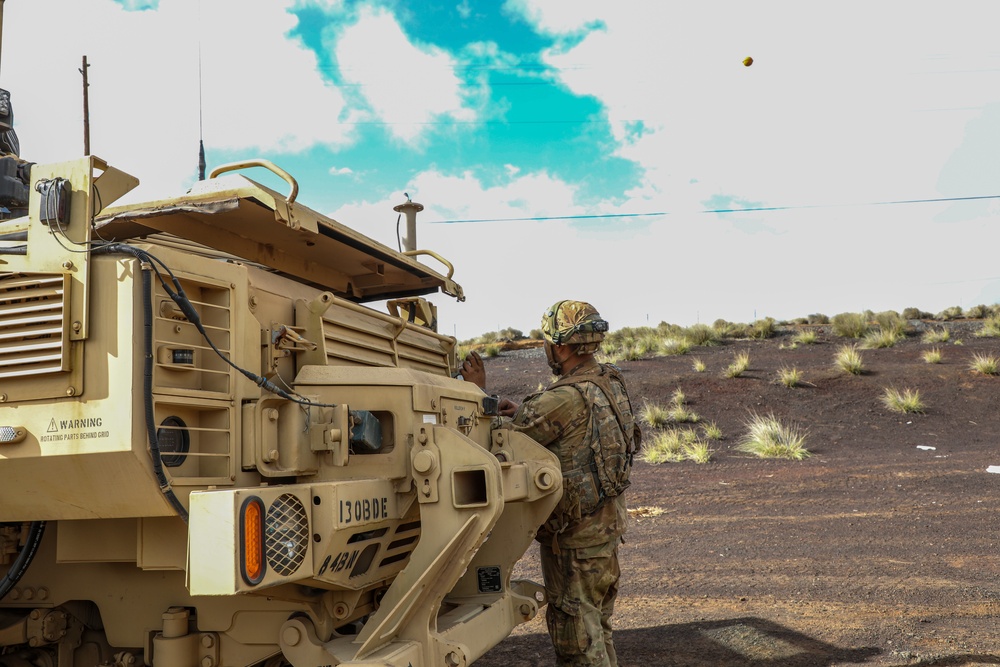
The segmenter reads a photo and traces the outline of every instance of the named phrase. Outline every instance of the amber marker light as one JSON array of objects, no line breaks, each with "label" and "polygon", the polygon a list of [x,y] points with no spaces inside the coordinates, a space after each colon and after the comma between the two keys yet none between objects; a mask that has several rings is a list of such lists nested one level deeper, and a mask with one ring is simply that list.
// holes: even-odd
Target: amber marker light
[{"label": "amber marker light", "polygon": [[240,513],[241,547],[240,553],[241,571],[244,580],[247,584],[256,585],[262,581],[265,569],[263,536],[264,508],[260,498],[254,496],[246,499],[242,505]]}]

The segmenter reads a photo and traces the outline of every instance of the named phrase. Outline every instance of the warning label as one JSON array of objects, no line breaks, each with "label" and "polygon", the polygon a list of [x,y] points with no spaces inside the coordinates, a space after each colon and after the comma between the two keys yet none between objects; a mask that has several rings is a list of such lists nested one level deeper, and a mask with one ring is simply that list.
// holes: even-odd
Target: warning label
[{"label": "warning label", "polygon": [[109,437],[109,431],[100,429],[103,425],[103,418],[99,417],[90,418],[57,420],[56,418],[51,418],[46,430],[46,434],[39,439],[42,442],[51,442],[92,439],[105,438]]}]

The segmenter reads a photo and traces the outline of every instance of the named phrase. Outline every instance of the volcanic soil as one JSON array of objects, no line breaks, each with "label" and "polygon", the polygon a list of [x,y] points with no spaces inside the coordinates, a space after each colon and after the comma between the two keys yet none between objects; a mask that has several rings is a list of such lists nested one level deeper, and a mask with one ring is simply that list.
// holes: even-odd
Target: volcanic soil
[{"label": "volcanic soil", "polygon": [[[722,346],[693,348],[687,355],[655,357],[621,363],[637,412],[647,403],[667,406],[678,387],[702,423],[713,422],[723,431],[709,463],[635,463],[628,498],[632,522],[620,551],[622,578],[613,624],[620,665],[698,667],[852,665],[893,666],[1000,665],[1000,561],[996,514],[1000,491],[1000,476],[987,470],[1000,462],[1000,378],[970,371],[973,355],[1000,355],[998,339],[975,337],[969,325],[954,329],[939,364],[925,363],[921,354],[935,346],[921,342],[919,331],[891,348],[862,350],[865,373],[852,376],[834,367],[834,354],[846,341],[821,326],[818,344],[792,346],[790,328],[767,340],[731,341]],[[518,401],[552,380],[540,349],[503,352],[485,360],[489,392]],[[812,456],[800,461],[755,458],[737,450],[751,414],[774,415],[781,423],[807,431],[805,446]],[[477,667],[547,666],[555,664],[541,613],[477,661]],[[916,390],[926,407],[923,413],[900,414],[887,409],[880,400],[887,388]],[[536,547],[532,545],[514,576],[541,581]],[[739,378],[724,377],[724,369],[742,352],[750,353],[750,369]],[[790,389],[777,381],[779,369],[795,367],[801,373],[802,385]],[[644,438],[650,443],[657,430],[644,427]],[[695,358],[706,364],[703,372],[693,370]]]}]

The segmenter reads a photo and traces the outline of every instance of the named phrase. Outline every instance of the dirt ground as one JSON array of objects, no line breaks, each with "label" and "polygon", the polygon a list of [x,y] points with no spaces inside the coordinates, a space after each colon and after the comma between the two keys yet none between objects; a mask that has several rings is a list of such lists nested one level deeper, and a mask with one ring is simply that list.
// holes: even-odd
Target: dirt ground
[{"label": "dirt ground", "polygon": [[[1000,665],[1000,559],[994,514],[1000,494],[1000,475],[987,473],[987,467],[1000,464],[1000,378],[970,372],[973,354],[1000,354],[1000,342],[957,329],[942,349],[943,363],[927,364],[920,355],[931,347],[915,335],[891,348],[862,351],[866,372],[856,377],[833,368],[834,352],[846,342],[825,328],[818,344],[791,348],[789,331],[767,341],[734,341],[722,346],[693,348],[687,355],[650,358],[621,363],[637,408],[648,402],[666,406],[679,386],[702,421],[716,422],[724,434],[709,463],[636,464],[628,499],[635,517],[620,551],[623,574],[614,623],[620,665],[688,667],[854,665],[893,666]],[[799,461],[757,459],[736,450],[750,413],[774,414],[783,423],[806,429],[809,458]],[[552,380],[540,350],[503,353],[486,361],[490,392],[517,400]],[[541,614],[477,661],[477,667],[545,666],[555,664]],[[918,390],[927,408],[923,414],[891,413],[879,400],[886,387]],[[725,378],[722,372],[738,352],[750,352],[750,370],[739,378]],[[782,367],[797,367],[806,385],[790,389],[775,381]],[[541,581],[534,547],[519,566],[517,576]],[[692,369],[696,357],[707,365],[703,373]]]}]

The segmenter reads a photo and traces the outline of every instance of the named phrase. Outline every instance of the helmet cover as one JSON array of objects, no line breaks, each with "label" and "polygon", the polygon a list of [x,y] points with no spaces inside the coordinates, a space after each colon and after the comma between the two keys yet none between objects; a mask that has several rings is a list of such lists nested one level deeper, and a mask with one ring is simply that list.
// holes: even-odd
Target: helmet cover
[{"label": "helmet cover", "polygon": [[546,340],[557,345],[586,345],[590,352],[596,349],[596,345],[602,341],[608,329],[608,324],[593,306],[586,302],[571,300],[558,301],[543,314],[541,330]]}]

